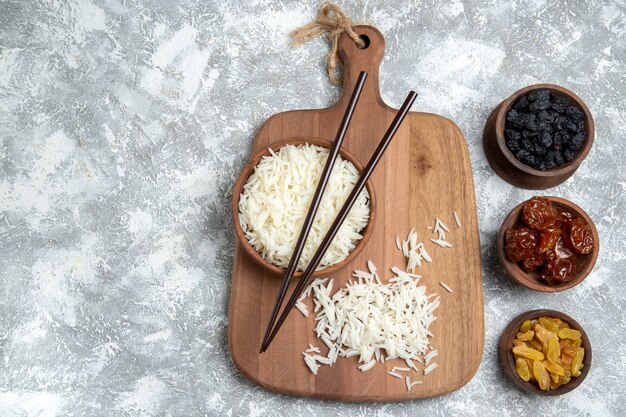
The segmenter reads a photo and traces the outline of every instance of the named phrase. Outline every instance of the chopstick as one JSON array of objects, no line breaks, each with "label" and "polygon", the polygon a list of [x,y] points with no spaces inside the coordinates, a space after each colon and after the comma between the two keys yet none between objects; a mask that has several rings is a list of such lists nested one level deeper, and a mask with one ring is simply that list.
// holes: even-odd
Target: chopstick
[{"label": "chopstick", "polygon": [[325,189],[344,138],[368,74],[364,71],[360,71],[359,75],[351,97],[336,135],[335,140],[330,150],[329,155],[324,167],[310,206],[285,274],[267,326],[263,341],[262,346],[266,344],[270,335],[270,331],[274,325],[276,318],[284,300],[287,289],[294,275],[317,211],[321,202],[323,195]]},{"label": "chopstick", "polygon": [[416,98],[417,94],[413,91],[410,91],[395,117],[363,171],[354,187],[325,236],[321,244],[310,261],[304,273],[293,292],[288,302],[270,335],[263,343],[261,349],[261,353],[266,351],[303,291],[309,283],[313,274],[338,231],[368,180],[394,136]]}]

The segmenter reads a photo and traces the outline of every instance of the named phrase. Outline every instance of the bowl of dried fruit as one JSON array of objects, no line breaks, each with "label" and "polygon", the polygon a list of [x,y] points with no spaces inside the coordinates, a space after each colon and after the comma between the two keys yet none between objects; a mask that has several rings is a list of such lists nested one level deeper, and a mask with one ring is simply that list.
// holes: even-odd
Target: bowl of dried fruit
[{"label": "bowl of dried fruit", "polygon": [[590,369],[592,357],[591,345],[587,334],[575,320],[566,314],[552,310],[534,310],[519,315],[505,329],[500,339],[499,350],[500,361],[507,376],[519,387],[527,392],[544,395],[555,396],[570,392],[582,383]]},{"label": "bowl of dried fruit", "polygon": [[507,273],[517,282],[533,290],[545,292],[556,292],[566,290],[577,285],[587,277],[595,264],[599,251],[599,237],[593,221],[583,209],[570,201],[562,198],[546,196],[534,197],[516,206],[503,221],[497,239],[497,251],[500,262]]},{"label": "bowl of dried fruit", "polygon": [[591,149],[594,140],[595,130],[593,118],[585,103],[572,91],[554,84],[536,84],[518,90],[494,109],[485,126],[483,134],[483,144],[486,156],[491,166],[498,175],[506,181],[519,187],[530,189],[543,189],[552,187],[565,181],[576,171]]}]

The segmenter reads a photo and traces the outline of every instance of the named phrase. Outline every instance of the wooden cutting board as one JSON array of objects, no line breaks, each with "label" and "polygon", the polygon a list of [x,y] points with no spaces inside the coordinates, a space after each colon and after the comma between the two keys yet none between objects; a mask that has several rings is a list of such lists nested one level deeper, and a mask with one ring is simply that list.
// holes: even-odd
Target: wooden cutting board
[{"label": "wooden cutting board", "polygon": [[[362,374],[357,368],[357,358],[340,358],[332,367],[322,366],[317,376],[312,374],[304,363],[301,353],[311,344],[326,348],[315,336],[313,313],[306,319],[295,309],[266,353],[258,354],[262,338],[280,283],[280,278],[265,272],[248,258],[237,244],[235,255],[230,298],[228,339],[233,361],[244,376],[267,389],[294,395],[350,401],[396,401],[436,396],[458,389],[470,380],[479,366],[484,344],[484,332],[481,257],[472,172],[464,135],[451,120],[433,114],[412,112],[405,120],[372,176],[378,206],[373,234],[366,247],[349,265],[328,276],[335,279],[335,289],[346,283],[354,269],[367,270],[366,262],[371,259],[381,272],[395,265],[404,268],[405,260],[395,244],[395,235],[405,238],[410,228],[415,227],[434,261],[417,269],[430,293],[435,292],[441,295],[441,305],[436,311],[437,320],[431,325],[433,347],[439,351],[438,368],[430,374],[417,377],[413,372],[411,379],[424,381],[408,393],[404,381],[386,374],[393,366],[407,366],[398,360],[376,365],[371,371]],[[367,71],[369,75],[343,145],[365,166],[396,112],[384,103],[379,92],[378,69],[384,53],[384,39],[378,30],[369,26],[357,26],[355,31],[369,39],[369,47],[360,50],[346,35],[340,40],[339,50],[344,66],[344,95],[336,105],[328,109],[293,111],[277,114],[268,119],[257,134],[252,150],[253,154],[275,142],[296,137],[318,137],[333,140],[359,71]],[[433,225],[437,216],[451,229],[446,238],[453,248],[441,248],[430,241],[431,232],[425,228]],[[440,280],[451,286],[455,292],[449,293],[440,286]],[[462,222],[460,229],[454,221],[453,210],[457,212]],[[418,108],[427,97],[418,98],[413,108]]]}]

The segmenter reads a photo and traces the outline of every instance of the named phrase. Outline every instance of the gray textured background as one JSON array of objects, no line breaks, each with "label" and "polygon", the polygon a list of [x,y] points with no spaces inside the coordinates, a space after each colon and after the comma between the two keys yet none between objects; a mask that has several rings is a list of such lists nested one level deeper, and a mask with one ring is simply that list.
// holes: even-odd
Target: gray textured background
[{"label": "gray textured background", "polygon": [[[467,139],[474,171],[484,266],[486,345],[481,367],[467,387],[441,398],[406,403],[371,405],[313,401],[268,393],[245,380],[233,367],[226,344],[227,308],[234,240],[229,217],[230,190],[248,155],[254,133],[271,114],[287,110],[330,106],[341,92],[329,83],[322,64],[328,46],[321,39],[296,50],[288,45],[288,31],[314,18],[319,2],[241,1],[236,2],[44,0],[40,1],[0,1],[0,372],[0,416],[120,415],[297,416],[329,415],[406,417],[415,415],[536,416],[565,412],[568,416],[622,416],[626,414],[626,320],[624,316],[625,165],[626,11],[625,1],[519,2],[360,1],[342,4],[355,20],[372,22],[387,36],[387,53],[381,69],[381,93],[388,103],[398,107],[407,90],[414,88],[420,93],[415,109],[442,114],[457,122]],[[493,242],[498,225],[509,209],[534,193],[514,188],[496,177],[484,158],[481,142],[482,127],[492,107],[519,87],[536,82],[554,82],[575,90],[586,102],[597,120],[597,143],[573,179],[547,193],[573,199],[596,221],[603,245],[594,272],[577,288],[559,295],[537,294],[510,282],[497,264]],[[569,395],[552,399],[524,395],[505,380],[496,359],[496,341],[507,322],[520,311],[541,306],[570,313],[584,325],[593,343],[594,363],[585,383]]]}]

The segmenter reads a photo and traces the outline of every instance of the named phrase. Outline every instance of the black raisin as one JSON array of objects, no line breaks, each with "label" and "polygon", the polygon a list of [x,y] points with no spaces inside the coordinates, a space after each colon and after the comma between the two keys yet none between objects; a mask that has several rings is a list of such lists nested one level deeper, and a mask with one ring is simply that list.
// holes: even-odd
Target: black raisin
[{"label": "black raisin", "polygon": [[525,125],[526,129],[533,131],[537,131],[538,129],[538,123],[534,120],[530,118],[528,118]]},{"label": "black raisin", "polygon": [[581,149],[586,137],[584,133],[579,133],[575,135],[574,135],[569,142],[568,145],[569,148],[575,151],[579,151]]},{"label": "black raisin", "polygon": [[522,133],[522,137],[528,139],[533,139],[537,137],[538,133],[537,131],[525,130]]},{"label": "black raisin", "polygon": [[523,149],[516,154],[517,159],[524,163],[528,165],[533,166],[537,164],[537,158],[530,152]]},{"label": "black raisin", "polygon": [[540,122],[551,123],[552,123],[554,119],[552,115],[547,111],[546,110],[542,110],[538,115],[538,119]]},{"label": "black raisin", "polygon": [[538,101],[549,100],[550,96],[550,91],[547,89],[538,89],[532,91],[527,94],[528,99],[531,101]]},{"label": "black raisin", "polygon": [[574,160],[578,154],[578,152],[570,149],[566,149],[563,154],[565,161],[570,162]]},{"label": "black raisin", "polygon": [[556,150],[549,150],[546,154],[544,158],[545,161],[554,161],[556,156],[557,152]]},{"label": "black raisin", "polygon": [[556,132],[553,136],[553,146],[555,150],[560,150],[563,144],[563,136],[561,132]]},{"label": "black raisin", "polygon": [[570,120],[575,121],[583,120],[584,118],[584,114],[582,110],[578,107],[574,105],[571,105],[566,108],[566,112],[567,116]]},{"label": "black raisin", "polygon": [[519,115],[514,118],[515,119],[510,120],[507,124],[508,127],[511,127],[519,130],[524,128],[525,124],[525,117],[522,116],[524,115]]},{"label": "black raisin", "polygon": [[515,122],[518,118],[521,115],[514,109],[510,109],[507,114],[506,116],[506,120],[510,122]]},{"label": "black raisin", "polygon": [[540,122],[538,125],[538,130],[543,131],[541,130],[545,130],[551,132],[553,131],[552,124],[547,122]]},{"label": "black raisin", "polygon": [[521,149],[521,145],[519,140],[507,140],[506,143],[507,146],[510,151],[514,153],[520,150]]},{"label": "black raisin", "polygon": [[581,132],[583,131],[585,126],[585,122],[583,120],[575,122],[576,124],[576,132]]},{"label": "black raisin", "polygon": [[539,111],[544,110],[550,107],[550,101],[546,99],[547,100],[538,100],[530,104],[528,107],[530,111],[535,112]]},{"label": "black raisin", "polygon": [[575,123],[571,121],[568,121],[565,125],[565,127],[569,130],[573,132],[575,132],[577,131],[577,127]]},{"label": "black raisin", "polygon": [[515,130],[511,129],[505,129],[504,134],[506,139],[519,141],[521,138],[521,133]]},{"label": "black raisin", "polygon": [[535,143],[535,153],[540,156],[542,156],[546,154],[548,150],[548,148],[539,143]]},{"label": "black raisin", "polygon": [[555,95],[557,96],[553,96],[553,99],[551,104],[551,108],[560,113],[566,112],[565,111],[569,104],[569,100],[565,97],[560,95]]},{"label": "black raisin", "polygon": [[551,147],[553,144],[553,140],[552,136],[549,132],[545,130],[541,132],[539,136],[539,140],[540,144],[547,148]]},{"label": "black raisin", "polygon": [[559,166],[565,164],[565,160],[562,153],[561,152],[557,152],[555,156],[555,162],[557,166]]},{"label": "black raisin", "polygon": [[532,139],[528,138],[524,138],[521,140],[521,144],[522,148],[530,152],[533,152],[534,150],[534,143]]},{"label": "black raisin", "polygon": [[527,110],[527,109],[529,102],[527,97],[525,96],[521,96],[516,102],[513,107],[517,110],[519,111],[523,111]]},{"label": "black raisin", "polygon": [[545,161],[544,163],[545,169],[551,169],[556,167],[556,161],[555,163],[552,159],[551,161]]}]

